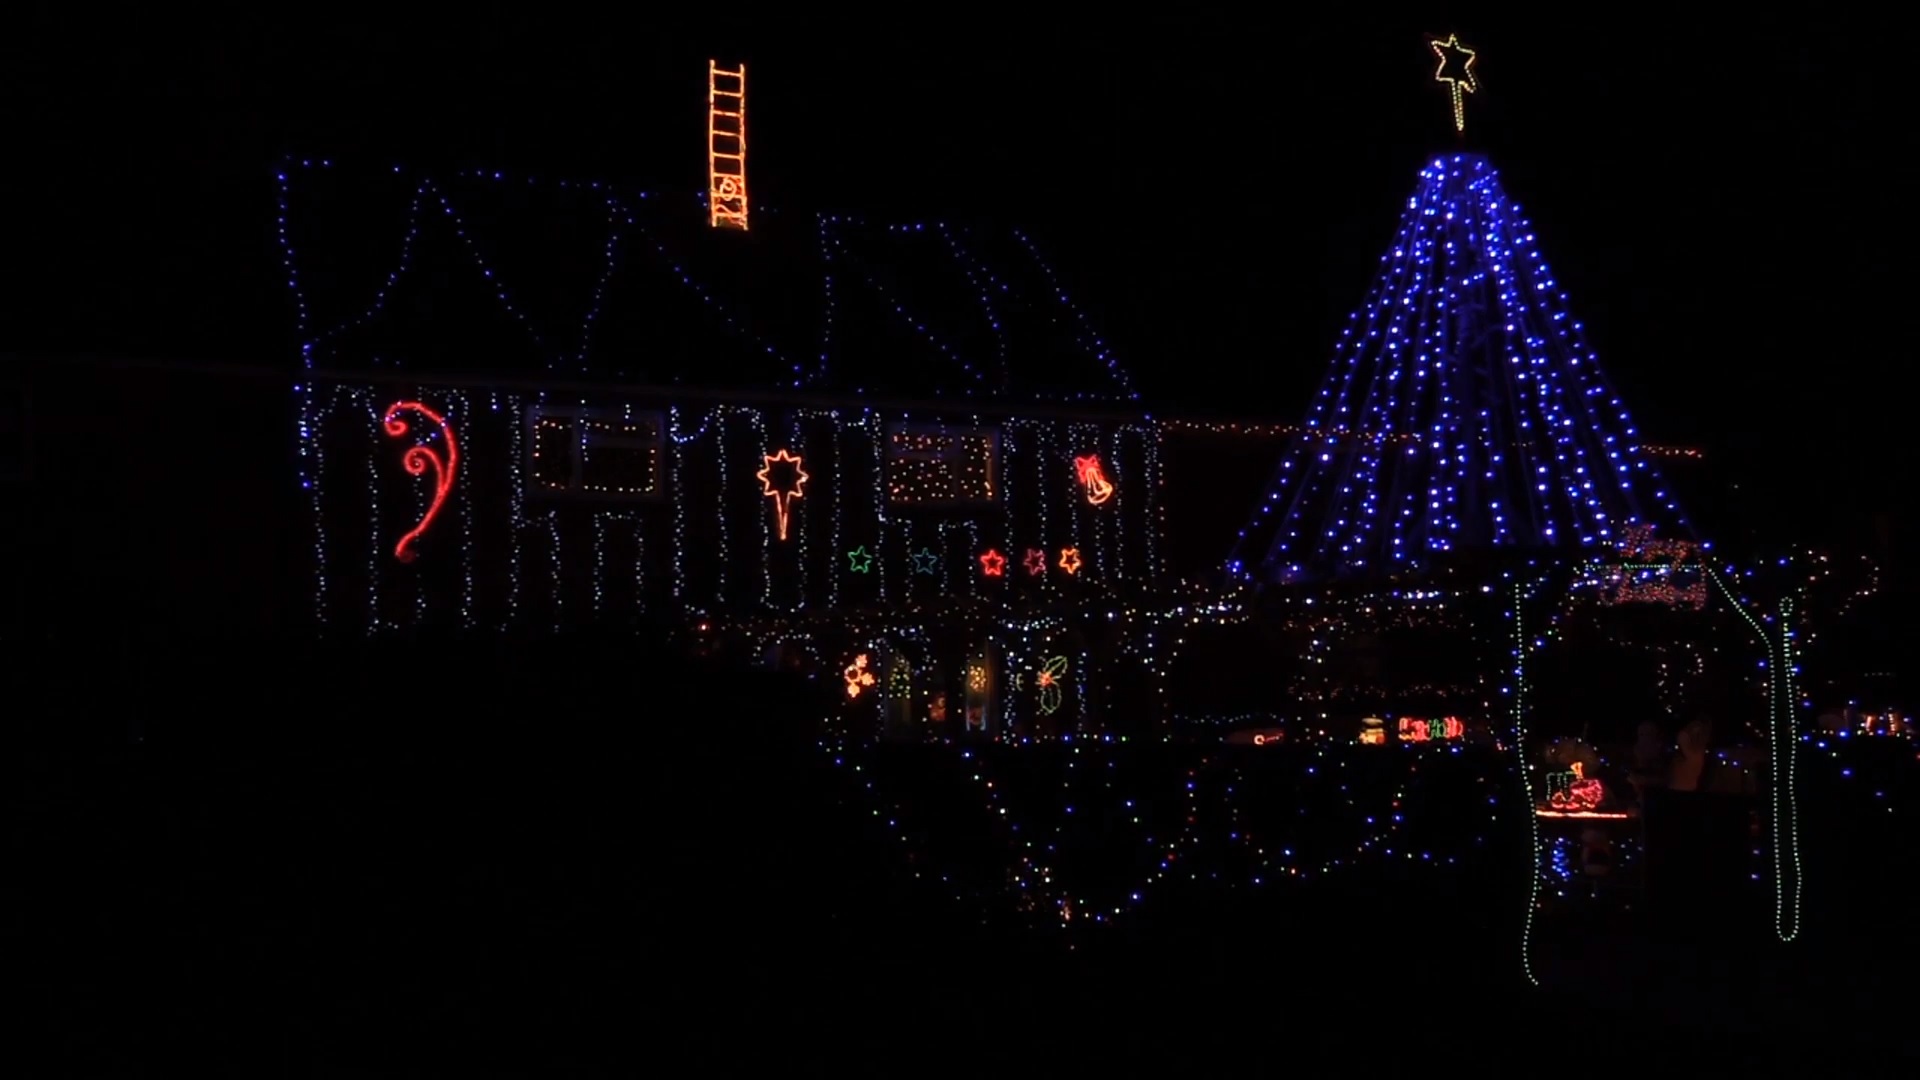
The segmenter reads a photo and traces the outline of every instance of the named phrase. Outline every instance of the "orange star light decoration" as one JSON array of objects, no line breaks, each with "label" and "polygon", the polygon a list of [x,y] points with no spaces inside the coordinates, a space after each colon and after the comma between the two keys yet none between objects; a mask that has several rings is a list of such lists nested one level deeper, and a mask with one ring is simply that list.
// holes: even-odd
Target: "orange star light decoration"
[{"label": "orange star light decoration", "polygon": [[1071,576],[1076,575],[1082,564],[1082,559],[1077,547],[1068,547],[1062,549],[1058,564],[1060,568]]},{"label": "orange star light decoration", "polygon": [[993,549],[990,549],[979,557],[985,577],[1003,577],[1007,560],[1004,555]]},{"label": "orange star light decoration", "polygon": [[[788,534],[790,500],[803,496],[803,488],[810,475],[804,471],[801,458],[783,447],[776,454],[763,455],[764,467],[755,474],[763,485],[763,494],[775,500],[779,540],[786,541]],[[776,470],[781,474],[776,479]]]},{"label": "orange star light decoration", "polygon": [[1030,548],[1026,550],[1023,562],[1026,570],[1030,576],[1038,576],[1044,573],[1046,568],[1046,555],[1042,549]]},{"label": "orange star light decoration", "polygon": [[1451,34],[1445,42],[1433,38],[1429,43],[1440,61],[1435,77],[1436,81],[1449,84],[1456,132],[1464,132],[1464,94],[1477,91],[1477,81],[1471,69],[1477,54],[1459,43],[1456,35]]}]

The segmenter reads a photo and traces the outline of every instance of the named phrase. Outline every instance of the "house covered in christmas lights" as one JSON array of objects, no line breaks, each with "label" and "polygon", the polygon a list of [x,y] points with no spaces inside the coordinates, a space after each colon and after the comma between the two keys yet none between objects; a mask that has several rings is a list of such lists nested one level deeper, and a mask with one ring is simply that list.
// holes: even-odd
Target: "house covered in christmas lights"
[{"label": "house covered in christmas lights", "polygon": [[[1092,683],[1094,658],[1141,649],[1164,618],[1187,618],[1164,544],[1167,425],[1148,420],[1116,355],[1028,235],[1016,230],[754,210],[751,229],[716,227],[693,199],[479,171],[443,176],[290,161],[279,175],[283,249],[298,331],[299,481],[312,524],[312,618],[327,633],[540,632],[606,625],[686,630],[702,649],[732,647],[841,678],[849,701],[874,701],[896,729],[927,723],[986,731],[1071,729],[1092,699],[1129,692]],[[1232,429],[1185,424],[1203,443]]]}]

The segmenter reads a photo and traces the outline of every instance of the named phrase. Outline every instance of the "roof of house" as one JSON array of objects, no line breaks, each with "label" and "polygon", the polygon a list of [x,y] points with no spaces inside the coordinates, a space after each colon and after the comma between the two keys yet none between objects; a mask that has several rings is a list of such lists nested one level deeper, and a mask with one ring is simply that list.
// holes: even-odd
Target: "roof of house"
[{"label": "roof of house", "polygon": [[937,221],[884,222],[754,207],[748,231],[711,228],[699,196],[651,194],[607,185],[474,171],[446,174],[356,169],[315,161],[287,163],[280,172],[280,229],[302,351],[316,367],[617,381],[621,383],[1018,401],[1121,402],[1134,399],[1131,383],[1110,347],[1030,236],[1016,229]]}]

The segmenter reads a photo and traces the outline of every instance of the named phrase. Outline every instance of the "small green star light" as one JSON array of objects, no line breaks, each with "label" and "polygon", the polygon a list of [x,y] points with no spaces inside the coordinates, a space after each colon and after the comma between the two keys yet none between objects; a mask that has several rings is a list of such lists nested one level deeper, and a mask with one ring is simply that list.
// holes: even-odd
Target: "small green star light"
[{"label": "small green star light", "polygon": [[850,563],[850,572],[857,573],[869,573],[872,568],[873,555],[862,545],[846,553]]}]

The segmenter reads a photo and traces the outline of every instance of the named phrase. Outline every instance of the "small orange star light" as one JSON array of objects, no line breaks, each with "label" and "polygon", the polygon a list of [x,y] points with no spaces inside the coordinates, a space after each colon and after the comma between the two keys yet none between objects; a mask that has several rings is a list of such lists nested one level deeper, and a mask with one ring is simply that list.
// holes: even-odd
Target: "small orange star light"
[{"label": "small orange star light", "polygon": [[1077,547],[1068,547],[1062,549],[1058,563],[1059,567],[1071,576],[1076,575],[1082,564],[1082,559]]},{"label": "small orange star light", "polygon": [[989,549],[988,551],[979,556],[984,576],[997,578],[1003,576],[1007,560],[1004,555],[993,549]]},{"label": "small orange star light", "polygon": [[875,685],[875,678],[869,667],[870,660],[868,654],[859,654],[843,671],[847,696],[851,699],[857,699],[865,689]]},{"label": "small orange star light", "polygon": [[804,471],[801,458],[783,447],[776,454],[763,455],[764,467],[755,474],[763,485],[763,494],[775,500],[779,539],[785,541],[788,537],[790,500],[803,496],[803,488],[810,475]]},{"label": "small orange star light", "polygon": [[1464,132],[1464,94],[1477,91],[1477,81],[1471,69],[1477,53],[1459,43],[1456,35],[1451,35],[1443,42],[1436,38],[1428,42],[1440,61],[1434,80],[1449,84],[1456,132]]}]

